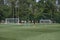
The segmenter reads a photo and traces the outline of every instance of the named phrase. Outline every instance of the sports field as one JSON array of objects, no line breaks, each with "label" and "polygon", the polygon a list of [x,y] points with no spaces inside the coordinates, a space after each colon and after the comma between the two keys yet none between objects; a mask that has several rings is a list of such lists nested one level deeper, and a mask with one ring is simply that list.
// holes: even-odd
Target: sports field
[{"label": "sports field", "polygon": [[36,25],[32,24],[28,24],[18,25],[13,24],[15,25],[11,24],[0,24],[0,40],[60,40],[60,24],[34,24]]}]

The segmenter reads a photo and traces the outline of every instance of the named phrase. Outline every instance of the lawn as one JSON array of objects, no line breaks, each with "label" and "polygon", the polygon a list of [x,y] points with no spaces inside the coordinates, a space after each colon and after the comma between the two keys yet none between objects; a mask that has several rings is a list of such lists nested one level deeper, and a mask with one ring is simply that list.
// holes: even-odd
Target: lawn
[{"label": "lawn", "polygon": [[32,24],[28,24],[20,25],[6,24],[0,24],[0,40],[60,40],[60,24],[34,24],[36,25]]}]

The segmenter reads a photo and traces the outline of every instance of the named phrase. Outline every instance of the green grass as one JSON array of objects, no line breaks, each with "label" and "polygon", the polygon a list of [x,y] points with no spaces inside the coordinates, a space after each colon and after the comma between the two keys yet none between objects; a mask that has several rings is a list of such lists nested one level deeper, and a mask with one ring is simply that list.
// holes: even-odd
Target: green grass
[{"label": "green grass", "polygon": [[27,25],[29,24],[19,25],[5,24],[0,24],[0,40],[60,40],[60,24],[47,24],[49,25],[45,24],[34,24],[36,25],[32,24]]}]

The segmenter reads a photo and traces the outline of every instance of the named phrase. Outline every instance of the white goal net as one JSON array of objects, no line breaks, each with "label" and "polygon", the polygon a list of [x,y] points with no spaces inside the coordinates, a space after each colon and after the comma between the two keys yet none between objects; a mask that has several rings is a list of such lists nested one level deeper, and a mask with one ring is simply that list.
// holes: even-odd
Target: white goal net
[{"label": "white goal net", "polygon": [[41,19],[40,22],[40,23],[45,24],[51,24],[53,22],[51,20],[47,19],[43,20],[45,19]]},{"label": "white goal net", "polygon": [[11,23],[19,23],[19,18],[6,18],[5,21],[6,24]]}]

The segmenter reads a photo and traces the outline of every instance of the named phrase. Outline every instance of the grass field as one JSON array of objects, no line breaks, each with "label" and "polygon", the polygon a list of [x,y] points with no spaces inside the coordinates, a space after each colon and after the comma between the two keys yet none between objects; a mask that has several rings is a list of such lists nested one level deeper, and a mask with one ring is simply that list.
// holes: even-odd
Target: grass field
[{"label": "grass field", "polygon": [[0,40],[60,40],[60,24],[47,24],[49,25],[45,24],[34,24],[36,25],[32,24],[27,25],[29,24],[19,25],[5,24],[0,24]]}]

